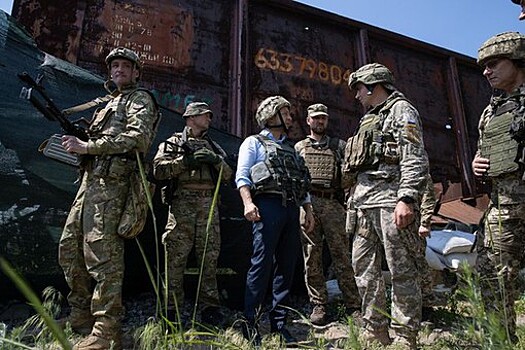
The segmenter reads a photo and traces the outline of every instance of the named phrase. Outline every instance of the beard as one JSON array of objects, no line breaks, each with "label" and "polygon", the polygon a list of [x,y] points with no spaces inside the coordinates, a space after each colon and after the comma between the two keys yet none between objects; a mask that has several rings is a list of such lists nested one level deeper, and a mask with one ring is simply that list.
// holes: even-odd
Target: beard
[{"label": "beard", "polygon": [[321,136],[325,134],[326,132],[326,128],[323,126],[312,127],[311,129],[314,134],[321,135]]}]

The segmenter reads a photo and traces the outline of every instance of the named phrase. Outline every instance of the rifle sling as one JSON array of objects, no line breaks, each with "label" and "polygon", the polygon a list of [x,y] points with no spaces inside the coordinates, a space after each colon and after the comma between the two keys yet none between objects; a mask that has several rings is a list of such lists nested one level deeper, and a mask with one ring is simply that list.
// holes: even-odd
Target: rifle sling
[{"label": "rifle sling", "polygon": [[99,105],[110,100],[115,97],[111,94],[109,94],[102,97],[98,97],[88,102],[75,106],[62,110],[62,114],[69,115],[83,111]]}]

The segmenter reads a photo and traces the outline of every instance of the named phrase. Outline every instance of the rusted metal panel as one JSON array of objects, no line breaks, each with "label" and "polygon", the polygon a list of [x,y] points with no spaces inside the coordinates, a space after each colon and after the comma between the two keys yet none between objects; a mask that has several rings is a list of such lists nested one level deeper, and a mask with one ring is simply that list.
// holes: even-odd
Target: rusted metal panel
[{"label": "rusted metal panel", "polygon": [[473,225],[479,225],[481,219],[482,219],[484,211],[470,205],[464,203],[459,199],[444,203],[440,206],[439,215],[451,220]]},{"label": "rusted metal panel", "polygon": [[418,108],[423,120],[426,147],[430,157],[432,174],[435,181],[461,184],[464,196],[471,197],[476,191],[469,165],[476,143],[478,118],[490,95],[490,88],[473,59],[450,51],[298,3],[282,0],[246,0],[226,1],[198,0],[166,1],[77,0],[64,3],[57,0],[16,0],[13,14],[32,34],[42,49],[105,76],[105,68],[101,58],[116,44],[138,49],[145,61],[144,84],[156,93],[161,103],[180,112],[192,100],[208,101],[217,114],[212,126],[243,137],[257,130],[253,116],[259,101],[271,94],[281,94],[290,99],[295,123],[291,136],[298,140],[306,135],[305,112],[308,105],[315,102],[326,103],[331,115],[329,132],[344,139],[352,134],[363,111],[347,87],[348,74],[364,64],[375,60],[386,65],[394,72],[397,85]]}]

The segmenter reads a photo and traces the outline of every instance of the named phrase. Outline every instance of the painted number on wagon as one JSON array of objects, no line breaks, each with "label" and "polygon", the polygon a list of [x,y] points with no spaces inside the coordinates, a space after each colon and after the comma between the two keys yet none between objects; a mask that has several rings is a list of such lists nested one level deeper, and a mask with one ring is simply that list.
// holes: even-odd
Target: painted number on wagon
[{"label": "painted number on wagon", "polygon": [[347,82],[351,71],[343,68],[337,65],[331,65],[327,63],[291,54],[278,52],[274,50],[266,48],[260,48],[254,58],[254,62],[257,67],[261,69],[267,69],[293,75],[304,76],[310,79],[314,79],[333,84],[338,85],[343,82]]}]

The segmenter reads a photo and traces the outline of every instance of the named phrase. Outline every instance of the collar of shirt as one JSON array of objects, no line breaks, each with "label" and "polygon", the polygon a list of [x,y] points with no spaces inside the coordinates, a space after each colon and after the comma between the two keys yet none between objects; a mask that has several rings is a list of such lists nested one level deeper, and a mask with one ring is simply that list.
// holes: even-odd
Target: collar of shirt
[{"label": "collar of shirt", "polygon": [[281,143],[285,141],[287,137],[284,134],[278,139],[275,138],[269,129],[265,128],[266,129],[261,130],[260,135],[267,137],[274,141],[278,143]]}]

